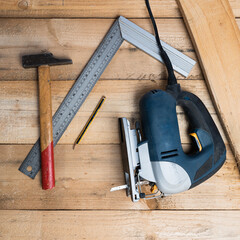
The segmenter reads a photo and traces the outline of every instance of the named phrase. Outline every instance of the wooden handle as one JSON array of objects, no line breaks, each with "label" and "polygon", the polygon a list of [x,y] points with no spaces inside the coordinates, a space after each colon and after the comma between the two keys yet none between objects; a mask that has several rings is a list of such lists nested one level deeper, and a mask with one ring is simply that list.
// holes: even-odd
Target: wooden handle
[{"label": "wooden handle", "polygon": [[46,190],[47,189],[52,189],[55,185],[54,161],[53,143],[52,130],[52,116],[51,95],[50,72],[49,66],[45,65],[38,68],[39,85],[39,95],[40,117],[40,131],[41,153],[41,161],[42,183],[42,188]]}]

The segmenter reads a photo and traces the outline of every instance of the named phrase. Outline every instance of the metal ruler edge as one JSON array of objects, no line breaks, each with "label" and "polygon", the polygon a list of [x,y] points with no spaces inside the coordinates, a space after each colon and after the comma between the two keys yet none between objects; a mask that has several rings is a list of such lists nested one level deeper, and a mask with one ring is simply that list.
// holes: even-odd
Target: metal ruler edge
[{"label": "metal ruler edge", "polygon": [[[156,53],[152,50],[147,46],[144,45],[144,41],[136,41],[136,35],[133,39],[128,35],[133,33],[127,30],[131,29],[140,34],[141,39],[147,38],[148,39],[153,40],[154,36],[139,27],[122,16],[115,21],[106,35],[79,76],[59,107],[53,117],[53,142],[55,146],[87,97],[105,69],[113,57],[120,47],[123,41],[126,40],[150,55],[161,61],[160,57],[155,57]],[[19,168],[20,171],[31,178],[34,179],[41,167],[41,162],[40,139],[38,139]],[[173,48],[176,52],[174,53],[178,55],[184,55]],[[180,57],[177,61],[182,61]],[[178,64],[173,62],[174,66]],[[185,70],[181,71],[183,75]]]}]

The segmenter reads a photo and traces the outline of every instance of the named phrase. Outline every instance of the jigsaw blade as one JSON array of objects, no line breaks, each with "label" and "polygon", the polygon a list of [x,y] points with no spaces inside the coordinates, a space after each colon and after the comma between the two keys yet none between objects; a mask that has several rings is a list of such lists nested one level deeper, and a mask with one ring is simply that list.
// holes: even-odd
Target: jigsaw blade
[{"label": "jigsaw blade", "polygon": [[[114,187],[111,188],[110,191],[111,192],[122,190],[127,189],[129,187],[126,183],[125,185],[122,185]],[[142,181],[140,182],[139,182],[136,184],[136,188],[139,184],[140,186],[144,185],[148,185],[149,183],[149,181]]]},{"label": "jigsaw blade", "polygon": [[125,118],[120,118],[120,123],[121,143],[122,157],[124,173],[126,184],[128,186],[126,190],[127,190],[127,196],[131,195],[132,201],[135,202],[139,200],[140,196],[137,185],[138,180],[136,176],[135,175],[136,169],[139,165],[139,158],[137,152],[137,134],[135,129],[131,130],[129,121]]}]

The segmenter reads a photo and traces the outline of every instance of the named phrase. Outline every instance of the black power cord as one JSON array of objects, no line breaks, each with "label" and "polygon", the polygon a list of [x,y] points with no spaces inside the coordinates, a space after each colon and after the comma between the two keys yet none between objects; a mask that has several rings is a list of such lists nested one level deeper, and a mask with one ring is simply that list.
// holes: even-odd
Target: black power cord
[{"label": "black power cord", "polygon": [[166,66],[168,73],[168,85],[173,85],[177,84],[177,80],[175,76],[171,61],[170,60],[167,54],[163,48],[160,40],[156,23],[153,15],[151,9],[149,2],[149,0],[145,0],[146,6],[148,10],[150,18],[152,22],[155,34],[155,37],[157,42],[158,48],[159,46],[160,55],[162,58]]}]

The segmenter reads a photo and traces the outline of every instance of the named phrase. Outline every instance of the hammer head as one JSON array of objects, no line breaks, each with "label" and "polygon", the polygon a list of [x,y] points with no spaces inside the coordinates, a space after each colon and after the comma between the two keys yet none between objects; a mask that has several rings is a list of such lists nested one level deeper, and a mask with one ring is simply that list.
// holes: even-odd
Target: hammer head
[{"label": "hammer head", "polygon": [[72,64],[72,60],[70,59],[58,59],[54,57],[52,53],[42,53],[44,54],[28,55],[22,56],[22,64],[24,68],[28,68],[37,67],[44,65],[54,66],[55,65],[61,65]]}]

